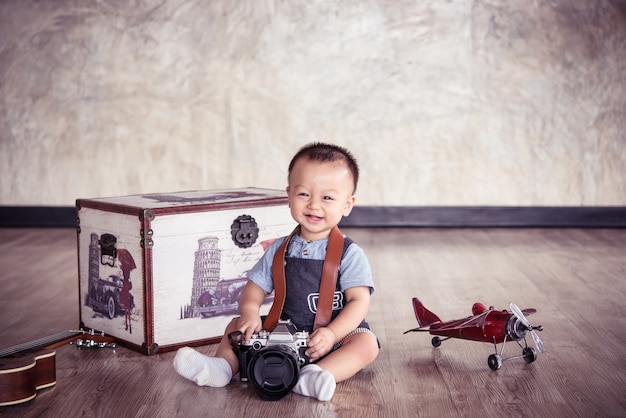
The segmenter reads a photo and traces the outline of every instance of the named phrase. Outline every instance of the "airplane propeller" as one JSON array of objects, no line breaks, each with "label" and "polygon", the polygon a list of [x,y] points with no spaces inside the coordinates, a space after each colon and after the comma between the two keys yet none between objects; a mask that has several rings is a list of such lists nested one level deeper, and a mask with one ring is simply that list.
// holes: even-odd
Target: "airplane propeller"
[{"label": "airplane propeller", "polygon": [[535,331],[535,329],[542,330],[542,326],[533,327],[524,315],[518,306],[511,302],[510,308],[513,313],[522,323],[530,332],[536,346],[540,353],[544,353],[545,349],[543,343]]}]

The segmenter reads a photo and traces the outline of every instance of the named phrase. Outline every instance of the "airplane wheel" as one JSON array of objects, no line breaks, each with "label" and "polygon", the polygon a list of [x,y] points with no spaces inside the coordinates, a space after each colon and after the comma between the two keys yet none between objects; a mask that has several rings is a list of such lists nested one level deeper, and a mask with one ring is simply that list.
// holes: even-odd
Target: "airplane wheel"
[{"label": "airplane wheel", "polygon": [[522,353],[524,359],[526,363],[530,363],[534,362],[537,358],[537,354],[534,348],[530,347],[525,347],[527,348],[524,348]]},{"label": "airplane wheel", "polygon": [[502,360],[501,356],[496,354],[493,354],[488,357],[488,363],[489,367],[493,370],[497,370],[501,368],[502,364]]},{"label": "airplane wheel", "polygon": [[441,338],[440,338],[436,336],[432,338],[431,342],[434,347],[438,347],[440,346],[442,342]]}]

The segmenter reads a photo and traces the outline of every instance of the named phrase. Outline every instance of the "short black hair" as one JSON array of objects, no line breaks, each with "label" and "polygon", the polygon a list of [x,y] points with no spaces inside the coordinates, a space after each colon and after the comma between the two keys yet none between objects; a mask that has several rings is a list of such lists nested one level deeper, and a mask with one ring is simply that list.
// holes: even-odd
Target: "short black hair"
[{"label": "short black hair", "polygon": [[302,147],[294,156],[289,164],[288,175],[290,175],[297,160],[303,158],[307,158],[308,160],[322,162],[329,162],[342,161],[346,163],[353,177],[353,194],[356,190],[359,177],[359,167],[357,161],[350,151],[343,147],[337,145],[319,142],[313,142]]}]

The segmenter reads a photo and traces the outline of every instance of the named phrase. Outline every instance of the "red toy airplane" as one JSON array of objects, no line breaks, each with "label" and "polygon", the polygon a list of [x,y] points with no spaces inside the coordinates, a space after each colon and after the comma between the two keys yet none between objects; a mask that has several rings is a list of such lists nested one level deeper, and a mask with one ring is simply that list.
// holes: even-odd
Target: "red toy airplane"
[{"label": "red toy airplane", "polygon": [[[434,336],[431,341],[434,347],[440,346],[443,341],[450,338],[457,338],[475,341],[494,343],[495,353],[488,356],[488,365],[493,371],[501,368],[503,361],[522,357],[528,363],[534,362],[537,358],[537,354],[534,348],[528,346],[526,342],[526,334],[529,330],[539,352],[544,353],[544,345],[534,330],[543,331],[543,326],[532,326],[524,316],[537,312],[533,309],[520,310],[514,303],[510,304],[511,313],[506,310],[499,311],[491,307],[487,308],[481,303],[477,302],[472,307],[473,316],[447,322],[442,322],[438,316],[427,309],[417,298],[412,298],[413,306],[419,327],[404,332],[428,332]],[[507,340],[515,341],[522,349],[522,355],[503,358],[504,347]],[[498,354],[497,343],[502,343],[502,348]],[[525,345],[519,343],[523,339]]]}]

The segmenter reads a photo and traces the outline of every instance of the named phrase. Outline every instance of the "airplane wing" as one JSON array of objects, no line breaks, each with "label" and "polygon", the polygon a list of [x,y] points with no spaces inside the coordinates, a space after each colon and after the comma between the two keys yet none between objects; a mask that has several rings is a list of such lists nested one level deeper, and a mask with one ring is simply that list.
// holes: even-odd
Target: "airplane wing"
[{"label": "airplane wing", "polygon": [[425,326],[427,327],[421,327],[410,329],[404,332],[403,334],[406,334],[410,332],[429,332],[430,330],[430,326]]}]

